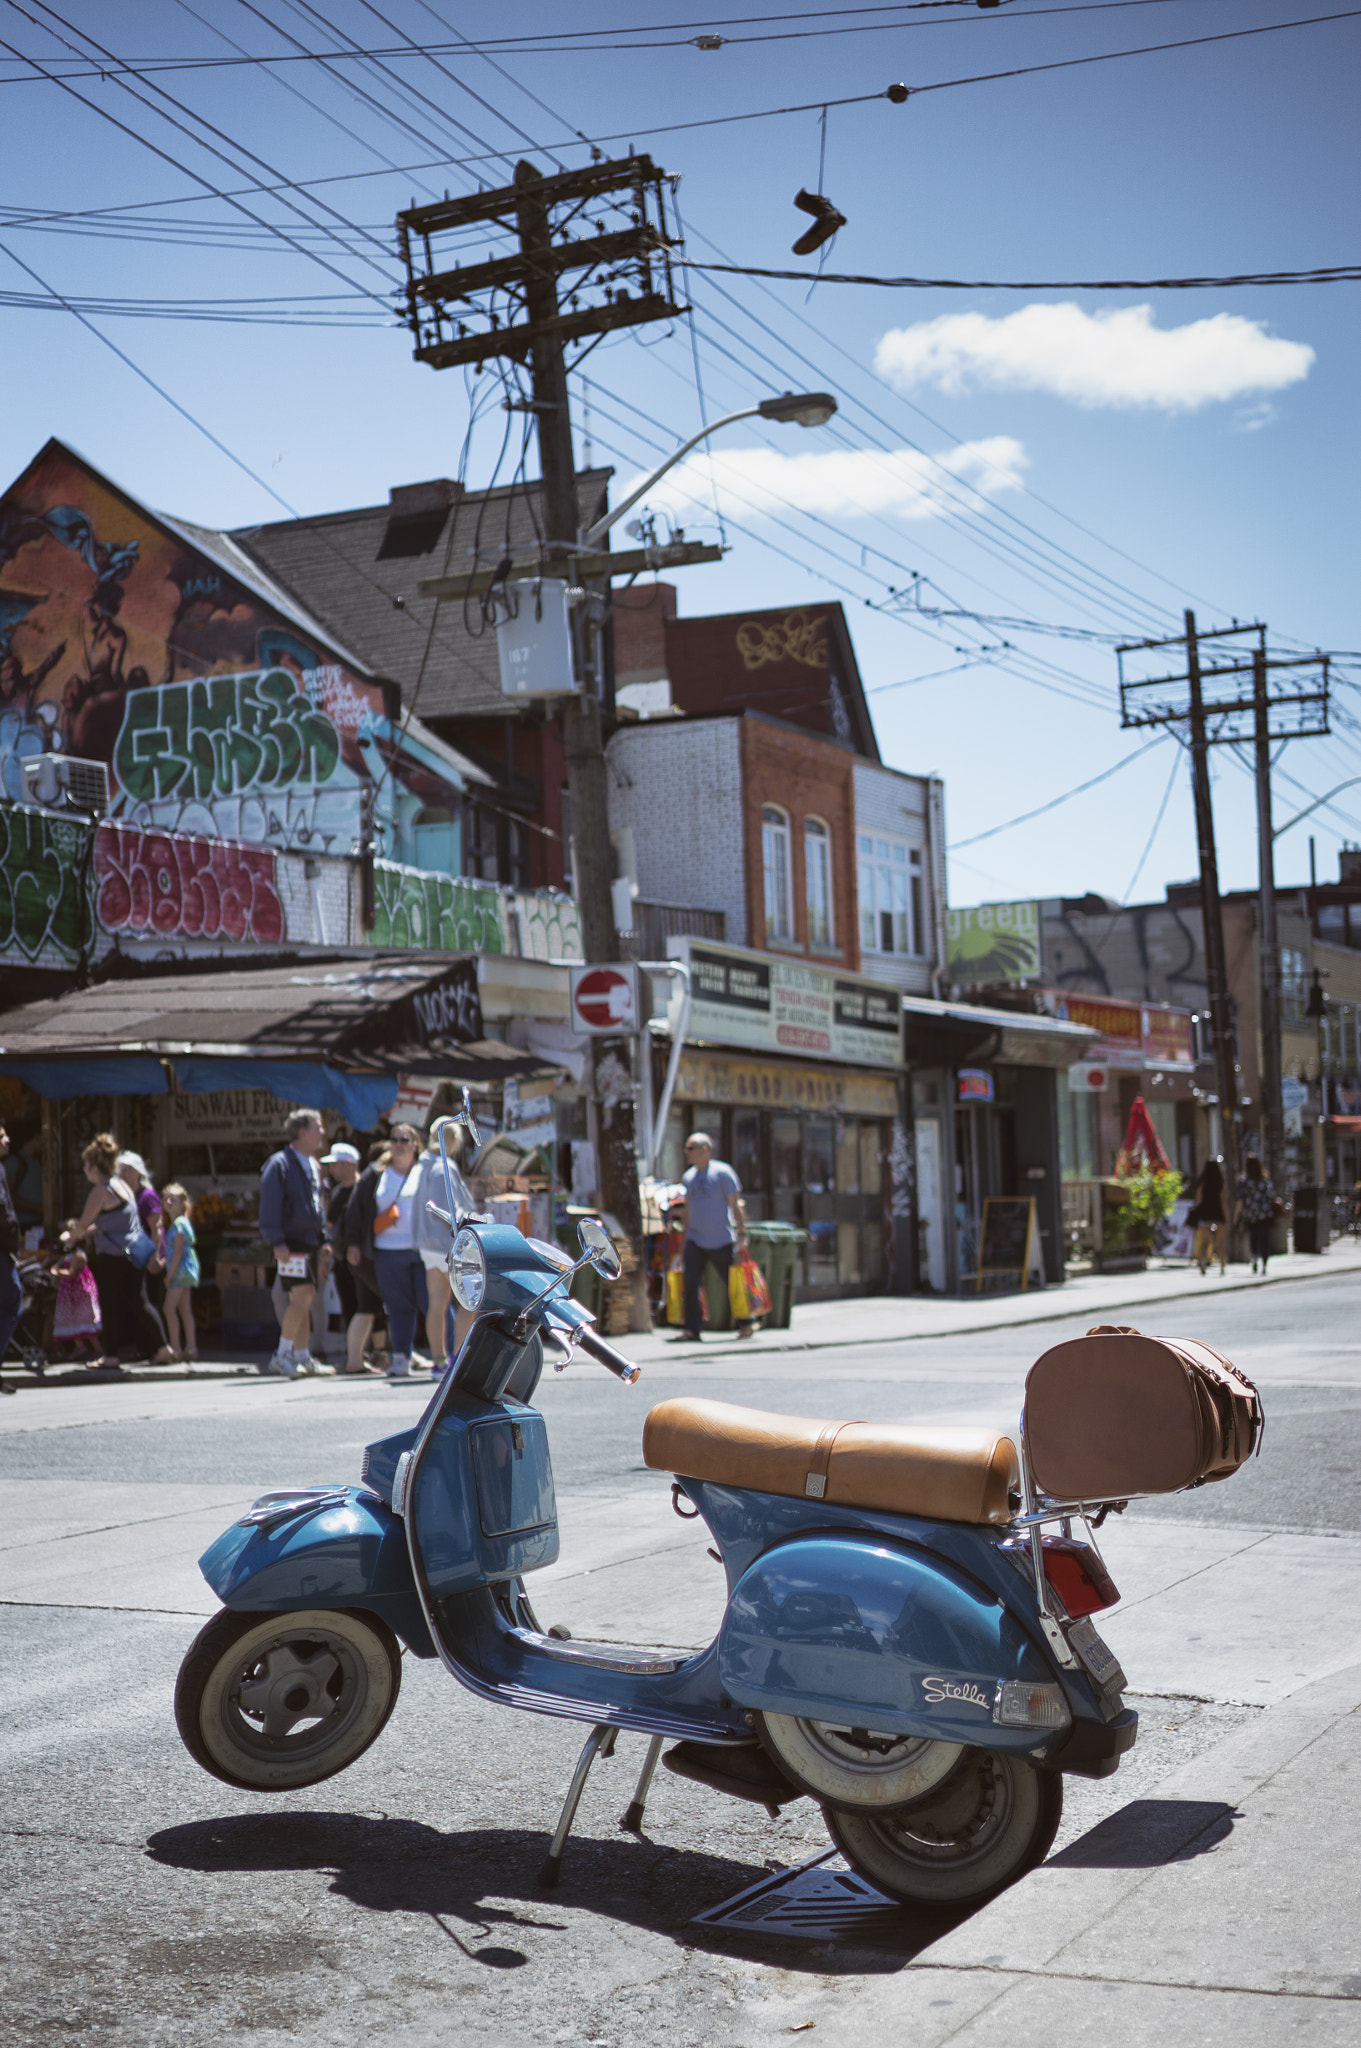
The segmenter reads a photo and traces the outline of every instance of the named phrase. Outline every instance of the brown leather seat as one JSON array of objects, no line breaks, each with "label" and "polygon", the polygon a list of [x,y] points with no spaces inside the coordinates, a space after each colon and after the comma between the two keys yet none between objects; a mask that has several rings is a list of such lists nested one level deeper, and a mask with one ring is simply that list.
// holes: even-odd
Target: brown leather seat
[{"label": "brown leather seat", "polygon": [[643,1435],[644,1460],[649,1468],[757,1491],[824,1500],[828,1503],[979,1525],[1007,1523],[1012,1511],[1009,1495],[1019,1484],[1016,1450],[1009,1437],[982,1428],[825,1421],[773,1414],[704,1399],[673,1399],[656,1405],[646,1419]]}]

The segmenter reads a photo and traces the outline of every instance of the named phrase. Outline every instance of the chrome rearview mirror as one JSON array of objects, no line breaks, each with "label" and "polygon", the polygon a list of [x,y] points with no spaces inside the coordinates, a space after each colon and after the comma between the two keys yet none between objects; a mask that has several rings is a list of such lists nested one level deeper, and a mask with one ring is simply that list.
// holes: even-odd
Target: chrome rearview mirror
[{"label": "chrome rearview mirror", "polygon": [[475,1118],[469,1089],[465,1085],[461,1091],[461,1104],[459,1110],[454,1113],[453,1120],[466,1129],[471,1146],[475,1148],[480,1145],[480,1134]]},{"label": "chrome rearview mirror", "polygon": [[619,1256],[611,1239],[598,1219],[587,1217],[579,1222],[579,1241],[586,1259],[606,1280],[615,1281],[620,1277],[622,1269]]}]

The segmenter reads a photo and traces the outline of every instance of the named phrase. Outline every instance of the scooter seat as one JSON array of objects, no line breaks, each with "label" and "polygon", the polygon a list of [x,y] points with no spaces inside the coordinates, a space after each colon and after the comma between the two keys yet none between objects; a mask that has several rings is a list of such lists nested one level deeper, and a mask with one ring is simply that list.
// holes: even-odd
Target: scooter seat
[{"label": "scooter seat", "polygon": [[838,1422],[773,1414],[706,1399],[672,1399],[651,1409],[642,1432],[644,1460],[649,1468],[749,1490],[823,1500],[827,1503],[976,1525],[1007,1523],[1019,1485],[1017,1454],[1011,1439],[990,1429],[954,1426],[927,1427],[854,1421]]}]

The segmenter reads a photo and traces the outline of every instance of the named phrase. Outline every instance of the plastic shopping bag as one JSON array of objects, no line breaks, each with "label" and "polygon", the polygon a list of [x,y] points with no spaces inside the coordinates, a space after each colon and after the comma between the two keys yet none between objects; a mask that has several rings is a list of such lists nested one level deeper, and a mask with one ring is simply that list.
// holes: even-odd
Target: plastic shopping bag
[{"label": "plastic shopping bag", "polygon": [[666,1319],[669,1326],[681,1327],[684,1319],[684,1299],[683,1276],[680,1261],[675,1261],[666,1274]]},{"label": "plastic shopping bag", "polygon": [[753,1313],[749,1305],[748,1288],[743,1268],[735,1257],[729,1267],[728,1278],[729,1305],[733,1321],[740,1324],[749,1321]]},{"label": "plastic shopping bag", "polygon": [[734,1262],[733,1271],[740,1270],[747,1298],[747,1317],[753,1319],[771,1313],[772,1300],[764,1272],[749,1251],[741,1256],[740,1260]]}]

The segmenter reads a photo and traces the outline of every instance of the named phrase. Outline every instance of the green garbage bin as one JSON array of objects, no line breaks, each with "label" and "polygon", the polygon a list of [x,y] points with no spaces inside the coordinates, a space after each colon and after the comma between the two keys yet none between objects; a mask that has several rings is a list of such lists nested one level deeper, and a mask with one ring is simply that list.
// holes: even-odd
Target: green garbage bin
[{"label": "green garbage bin", "polygon": [[798,1248],[806,1241],[807,1232],[797,1225],[783,1221],[764,1221],[748,1223],[748,1238],[753,1256],[765,1276],[772,1300],[771,1312],[764,1318],[764,1327],[786,1329],[791,1326],[794,1289],[798,1260]]}]

